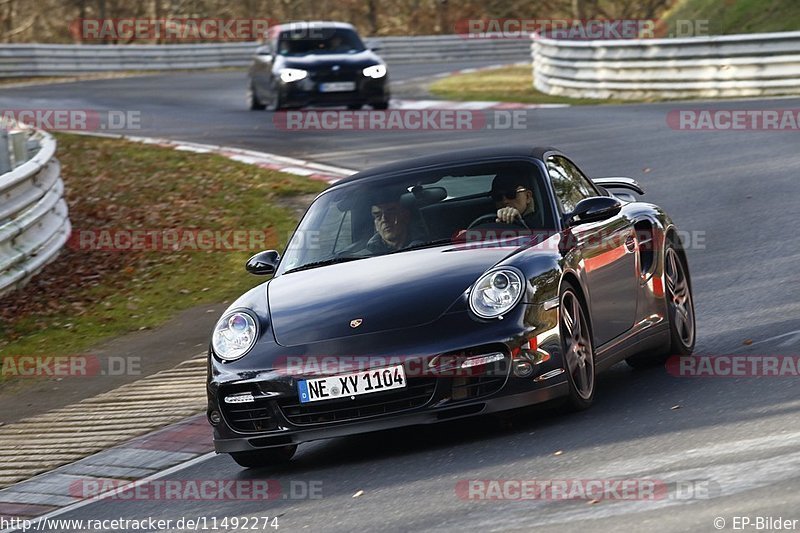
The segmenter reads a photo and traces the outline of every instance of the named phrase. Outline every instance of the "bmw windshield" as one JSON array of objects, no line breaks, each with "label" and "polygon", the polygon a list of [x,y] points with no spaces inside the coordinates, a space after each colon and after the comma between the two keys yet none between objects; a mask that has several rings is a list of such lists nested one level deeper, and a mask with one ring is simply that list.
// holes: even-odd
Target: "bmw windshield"
[{"label": "bmw windshield", "polygon": [[278,52],[281,56],[295,57],[313,54],[352,54],[362,52],[366,49],[358,34],[350,29],[336,28],[323,28],[315,30],[312,35],[307,31],[300,32],[288,31],[282,32],[279,39]]}]

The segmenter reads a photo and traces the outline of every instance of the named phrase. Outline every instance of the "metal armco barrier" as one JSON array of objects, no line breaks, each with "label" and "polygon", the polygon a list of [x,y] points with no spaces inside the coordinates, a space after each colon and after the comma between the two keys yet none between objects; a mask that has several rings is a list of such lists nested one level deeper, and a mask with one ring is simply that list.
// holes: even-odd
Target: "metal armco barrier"
[{"label": "metal armco barrier", "polygon": [[0,124],[0,166],[7,164],[0,175],[0,296],[22,286],[34,275],[55,258],[68,239],[71,229],[61,176],[59,163],[55,158],[56,140],[45,132],[24,128],[18,128],[13,124]]},{"label": "metal armco barrier", "polygon": [[533,36],[532,51],[535,89],[548,94],[584,98],[616,98],[623,99],[709,97],[763,96],[800,93],[800,32],[773,33],[682,38],[600,41],[574,41],[550,39],[539,36]]},{"label": "metal armco barrier", "polygon": [[[259,42],[239,43],[189,44],[181,45],[82,45],[14,44],[0,45],[0,77],[64,76],[103,72],[143,70],[199,69],[249,66]],[[496,59],[500,62],[524,61],[530,58],[530,46],[528,40],[472,39],[457,35],[444,36],[388,37],[364,40],[380,45],[379,54],[388,62],[403,63],[443,62],[457,60],[477,60]]]}]

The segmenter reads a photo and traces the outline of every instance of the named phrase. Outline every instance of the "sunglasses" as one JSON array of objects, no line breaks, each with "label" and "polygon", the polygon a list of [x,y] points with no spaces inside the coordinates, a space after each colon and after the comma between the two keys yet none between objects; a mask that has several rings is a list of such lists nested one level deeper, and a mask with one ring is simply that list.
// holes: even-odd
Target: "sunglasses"
[{"label": "sunglasses", "polygon": [[519,187],[513,191],[507,191],[503,192],[499,191],[491,194],[492,199],[496,202],[500,202],[503,199],[513,200],[521,192],[527,191],[527,189],[523,187]]},{"label": "sunglasses", "polygon": [[372,215],[375,220],[382,219],[386,220],[399,217],[402,211],[398,208],[391,208],[383,210],[377,208],[372,210]]}]

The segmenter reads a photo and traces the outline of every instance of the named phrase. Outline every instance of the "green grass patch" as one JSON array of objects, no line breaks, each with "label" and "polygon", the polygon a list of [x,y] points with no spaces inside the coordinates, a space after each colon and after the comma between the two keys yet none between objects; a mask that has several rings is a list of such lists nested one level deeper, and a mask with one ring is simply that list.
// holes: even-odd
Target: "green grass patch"
[{"label": "green grass patch", "polygon": [[[324,183],[232,161],[217,155],[192,153],[126,141],[58,133],[58,157],[61,162],[73,231],[90,230],[184,229],[263,232],[268,236],[265,248],[281,248],[296,224],[296,210],[290,207],[292,197],[316,193],[326,188]],[[244,272],[244,261],[257,250],[229,251],[186,249],[167,251],[91,251],[67,246],[59,257],[28,285],[0,300],[0,355],[64,355],[78,353],[107,338],[162,324],[179,311],[203,304],[230,300],[264,280]]]},{"label": "green grass patch", "polygon": [[548,95],[533,88],[533,74],[530,66],[512,66],[502,68],[481,70],[476,72],[452,75],[436,81],[429,88],[430,92],[435,95],[450,100],[483,101],[494,101],[545,104],[594,105],[609,103],[627,103],[632,101],[628,100],[574,98]]},{"label": "green grass patch", "polygon": [[800,3],[795,0],[771,0],[767,2],[760,0],[680,0],[663,18],[670,34],[681,36],[677,21],[708,21],[708,33],[713,34],[734,34],[791,31],[800,30]]}]

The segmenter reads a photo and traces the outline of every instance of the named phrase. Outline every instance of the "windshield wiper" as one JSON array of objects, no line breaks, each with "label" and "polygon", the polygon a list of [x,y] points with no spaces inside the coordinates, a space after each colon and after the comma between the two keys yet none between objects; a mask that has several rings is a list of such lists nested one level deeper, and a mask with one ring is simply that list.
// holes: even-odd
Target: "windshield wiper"
[{"label": "windshield wiper", "polygon": [[318,267],[347,262],[365,258],[370,256],[344,256],[340,257],[335,257],[324,260],[308,263],[304,265],[287,270],[284,274],[310,269]]},{"label": "windshield wiper", "polygon": [[439,246],[453,243],[452,239],[447,238],[445,239],[438,239],[429,241],[421,242],[415,242],[407,246],[391,252],[389,253],[397,253],[417,249]]}]

